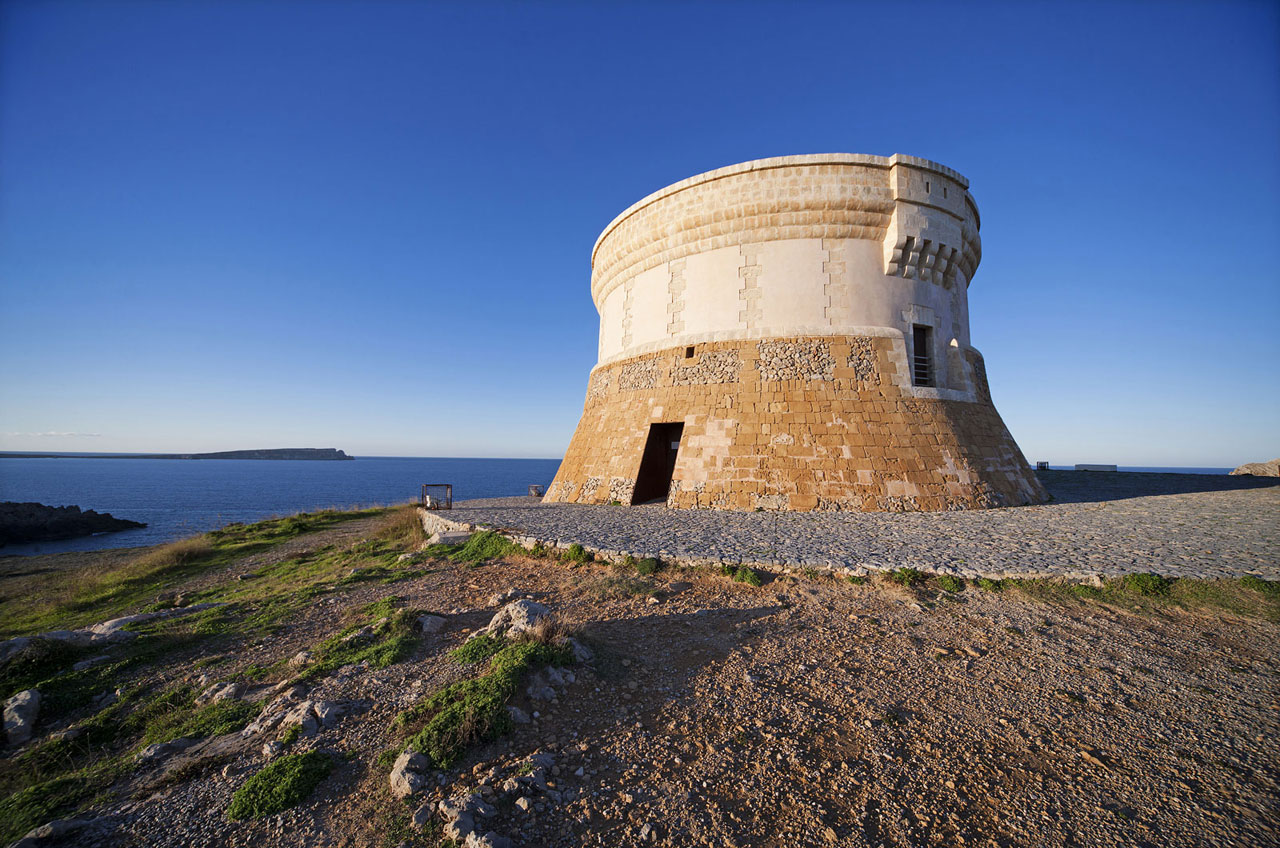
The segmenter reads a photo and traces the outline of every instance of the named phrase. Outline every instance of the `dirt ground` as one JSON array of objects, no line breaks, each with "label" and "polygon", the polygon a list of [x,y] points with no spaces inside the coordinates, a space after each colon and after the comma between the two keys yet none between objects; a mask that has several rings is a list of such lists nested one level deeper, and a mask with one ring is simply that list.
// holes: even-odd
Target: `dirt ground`
[{"label": "dirt ground", "polygon": [[[349,711],[335,726],[299,740],[292,750],[339,753],[340,764],[312,796],[291,810],[255,821],[229,822],[225,814],[233,792],[266,763],[258,741],[233,746],[208,769],[143,768],[85,815],[93,822],[65,840],[78,846],[440,845],[439,823],[415,831],[408,817],[424,803],[477,790],[497,811],[481,825],[521,846],[633,845],[764,846],[1214,846],[1279,844],[1280,772],[1277,623],[1178,608],[1140,615],[1092,602],[1048,603],[1020,592],[907,588],[877,577],[860,586],[822,575],[773,576],[757,588],[706,571],[664,571],[647,579],[601,564],[574,565],[519,557],[472,567],[437,559],[420,563],[421,575],[389,585],[364,584],[320,600],[270,638],[239,646],[216,667],[218,679],[290,656],[338,630],[343,613],[394,593],[406,606],[445,615],[444,629],[423,637],[413,657],[383,669],[351,669],[315,683],[309,696],[343,702]],[[521,693],[513,704],[535,718],[502,739],[481,745],[410,804],[392,797],[382,753],[397,743],[390,727],[396,714],[423,696],[477,672],[447,655],[498,610],[490,597],[511,589],[549,606],[596,654],[547,700]],[[554,758],[544,787],[502,788],[539,751]],[[294,540],[286,553],[351,541],[367,525],[354,523]],[[205,683],[195,655],[182,655],[163,674]],[[231,580],[258,565],[248,561],[214,578]]]}]

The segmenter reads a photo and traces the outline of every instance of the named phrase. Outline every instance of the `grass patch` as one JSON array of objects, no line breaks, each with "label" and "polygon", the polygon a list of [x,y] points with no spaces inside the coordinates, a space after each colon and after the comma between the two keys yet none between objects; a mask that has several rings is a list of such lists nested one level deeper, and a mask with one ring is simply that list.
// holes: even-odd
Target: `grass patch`
[{"label": "grass patch", "polygon": [[1266,580],[1253,575],[1245,575],[1239,579],[1240,586],[1246,589],[1257,592],[1272,598],[1280,598],[1280,581]]},{"label": "grass patch", "polygon": [[366,617],[366,621],[353,624],[309,649],[314,660],[299,676],[299,680],[310,680],[322,677],[343,666],[367,662],[371,668],[384,668],[410,656],[419,642],[412,629],[421,610],[395,607],[402,601],[393,596],[365,606],[362,611]]},{"label": "grass patch", "polygon": [[521,547],[495,531],[487,530],[471,535],[462,546],[434,545],[426,549],[428,554],[435,556],[444,556],[454,563],[478,566],[493,560],[516,556],[529,556],[528,552]]},{"label": "grass patch", "polygon": [[252,776],[234,793],[228,811],[228,818],[235,820],[259,818],[286,810],[305,800],[330,773],[333,766],[332,760],[326,753],[313,751],[303,754],[283,755]]},{"label": "grass patch", "polygon": [[342,522],[377,514],[378,509],[353,512],[326,511],[269,520],[250,525],[234,524],[215,531],[154,548],[122,564],[104,556],[104,564],[93,564],[39,576],[37,580],[11,584],[0,602],[0,637],[27,635],[57,629],[70,629],[102,621],[144,606],[149,601],[191,577],[224,566],[237,559],[275,546],[306,532],[327,529]]},{"label": "grass patch", "polygon": [[503,639],[487,634],[481,634],[469,640],[459,647],[450,652],[450,656],[460,663],[469,664],[481,662],[492,657],[502,649],[505,643]]},{"label": "grass patch", "polygon": [[453,684],[398,715],[395,724],[406,736],[405,747],[424,755],[438,768],[448,768],[474,743],[499,737],[510,730],[511,720],[506,708],[507,701],[518,689],[525,675],[545,665],[567,665],[574,661],[569,646],[532,641],[506,642],[491,658],[484,675]]},{"label": "grass patch", "polygon": [[67,776],[35,784],[0,801],[0,842],[6,844],[19,838],[32,829],[66,814],[77,807],[100,787],[100,783],[87,780],[82,776]]},{"label": "grass patch", "polygon": [[217,736],[241,730],[255,718],[260,710],[261,705],[229,699],[206,705],[193,711],[193,699],[189,691],[176,690],[165,695],[153,710],[142,737],[142,742],[147,745],[171,741],[180,738],[199,738]]},{"label": "grass patch", "polygon": [[1167,596],[1174,581],[1153,573],[1128,574],[1121,578],[1124,589],[1146,597]]},{"label": "grass patch", "polygon": [[1237,616],[1261,618],[1273,622],[1280,622],[1280,593],[1267,593],[1243,586],[1240,580],[1203,580],[1187,578],[1172,579],[1154,575],[1128,575],[1106,580],[1099,586],[1073,583],[1050,579],[1005,579],[1002,584],[1035,600],[1061,606],[1095,603],[1103,604],[1141,614],[1162,614],[1178,608],[1182,610],[1232,614]]},{"label": "grass patch", "polygon": [[651,594],[656,588],[654,583],[648,578],[614,574],[607,575],[592,575],[579,583],[581,590],[586,594],[599,599],[621,599]]},{"label": "grass patch", "polygon": [[980,577],[974,582],[977,587],[985,591],[997,593],[1003,591],[1004,585],[1003,580]]},{"label": "grass patch", "polygon": [[935,581],[939,588],[948,593],[958,593],[964,590],[965,585],[964,581],[951,575],[942,574],[935,577]]},{"label": "grass patch", "polygon": [[924,573],[914,568],[898,568],[889,572],[889,576],[891,580],[905,587],[913,587],[924,581],[925,577]]},{"label": "grass patch", "polygon": [[745,566],[740,566],[733,574],[732,579],[736,582],[743,583],[755,587],[759,587],[763,585],[763,580],[759,572],[752,568]]},{"label": "grass patch", "polygon": [[852,585],[865,585],[867,582],[867,578],[863,576],[846,575],[845,580]]},{"label": "grass patch", "polygon": [[563,555],[564,561],[574,563],[583,564],[592,561],[593,557],[585,549],[580,543],[572,543],[566,550]]}]

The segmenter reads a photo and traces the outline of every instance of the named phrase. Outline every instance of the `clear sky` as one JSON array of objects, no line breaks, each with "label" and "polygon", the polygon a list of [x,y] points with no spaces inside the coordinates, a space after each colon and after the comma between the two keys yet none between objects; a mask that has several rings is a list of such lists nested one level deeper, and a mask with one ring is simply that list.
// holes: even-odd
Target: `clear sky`
[{"label": "clear sky", "polygon": [[996,405],[1030,461],[1226,466],[1280,456],[1280,6],[1272,2],[923,4],[239,2],[5,2],[0,17],[0,448],[18,450],[173,451],[328,445],[362,455],[561,456],[578,419],[596,349],[597,316],[589,295],[589,251],[601,228],[646,193],[700,172],[757,157],[820,152],[904,153],[938,160],[968,176],[982,215],[984,258],[970,289],[973,343],[984,352]]}]

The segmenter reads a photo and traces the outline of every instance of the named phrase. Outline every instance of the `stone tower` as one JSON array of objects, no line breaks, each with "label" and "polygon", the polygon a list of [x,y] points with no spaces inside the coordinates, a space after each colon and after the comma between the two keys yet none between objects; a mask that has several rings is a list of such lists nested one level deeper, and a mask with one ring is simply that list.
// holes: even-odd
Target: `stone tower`
[{"label": "stone tower", "polygon": [[762,159],[716,170],[671,185],[632,205],[604,229],[592,252],[592,295],[600,316],[599,359],[590,376],[583,415],[546,499],[559,502],[632,504],[664,499],[672,507],[741,509],[901,511],[991,507],[1041,502],[1047,497],[991,402],[982,356],[970,345],[967,289],[980,259],[979,216],[965,177],[937,163],[908,156],[825,154]]}]

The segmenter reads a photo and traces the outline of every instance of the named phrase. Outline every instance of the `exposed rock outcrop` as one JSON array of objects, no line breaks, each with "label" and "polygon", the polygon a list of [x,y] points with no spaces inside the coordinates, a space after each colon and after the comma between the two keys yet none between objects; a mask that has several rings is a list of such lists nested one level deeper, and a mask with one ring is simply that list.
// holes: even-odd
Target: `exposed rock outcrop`
[{"label": "exposed rock outcrop", "polygon": [[1249,463],[1240,466],[1230,472],[1230,475],[1237,476],[1249,476],[1280,477],[1280,457],[1267,462]]},{"label": "exposed rock outcrop", "polygon": [[97,534],[146,527],[145,523],[116,518],[109,514],[88,510],[83,511],[77,506],[65,506],[55,507],[32,502],[0,502],[0,547],[7,544],[68,539]]}]

